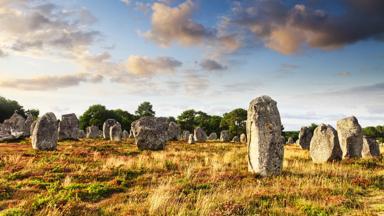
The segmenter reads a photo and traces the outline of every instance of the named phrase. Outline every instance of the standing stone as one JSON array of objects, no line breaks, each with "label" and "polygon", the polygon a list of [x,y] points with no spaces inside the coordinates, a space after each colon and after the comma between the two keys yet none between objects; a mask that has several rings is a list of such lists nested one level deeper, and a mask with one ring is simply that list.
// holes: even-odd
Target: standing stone
[{"label": "standing stone", "polygon": [[60,122],[59,121],[59,126],[58,130],[59,134],[59,140],[78,140],[79,136],[79,121],[77,117],[73,112],[72,114],[70,114],[62,115],[62,118]]},{"label": "standing stone", "polygon": [[26,121],[25,119],[24,135],[28,137],[29,136],[31,135],[31,125],[32,125],[34,121],[34,116],[33,118],[32,114],[28,113],[27,116]]},{"label": "standing stone", "polygon": [[222,142],[226,142],[230,141],[230,135],[228,130],[223,130],[222,132],[221,130],[220,137],[220,141]]},{"label": "standing stone", "polygon": [[289,137],[287,143],[288,144],[294,144],[295,142],[293,138],[291,137]]},{"label": "standing stone", "polygon": [[181,129],[179,125],[174,122],[170,122],[168,128],[168,140],[177,140],[180,135]]},{"label": "standing stone", "polygon": [[195,143],[194,136],[193,134],[190,134],[188,138],[188,144],[194,144]]},{"label": "standing stone", "polygon": [[127,140],[129,137],[129,133],[125,130],[123,130],[122,134],[122,138],[123,140]]},{"label": "standing stone", "polygon": [[168,122],[167,118],[145,117],[143,117],[138,120],[133,122],[131,127],[135,138],[135,143],[140,150],[162,150],[165,146],[168,139]]},{"label": "standing stone", "polygon": [[234,143],[239,142],[240,142],[240,140],[238,136],[234,136],[232,140],[232,142],[236,142]]},{"label": "standing stone", "polygon": [[99,129],[97,126],[90,126],[86,128],[86,138],[91,139],[95,139],[99,137],[100,130]]},{"label": "standing stone", "polygon": [[313,134],[310,128],[306,127],[302,127],[300,130],[299,135],[299,137],[297,141],[298,143],[301,147],[303,149],[309,150],[310,146],[310,144]]},{"label": "standing stone", "polygon": [[286,140],[284,136],[282,135],[280,139],[280,142],[284,144],[285,145],[286,144]]},{"label": "standing stone", "polygon": [[57,146],[58,136],[58,125],[56,117],[53,113],[46,113],[46,114],[39,118],[38,119],[34,128],[32,135],[32,145],[33,149],[40,150],[55,150]]},{"label": "standing stone", "polygon": [[15,112],[10,118],[10,119],[4,121],[4,124],[9,131],[11,135],[17,138],[21,138],[21,137],[25,136],[25,121],[24,117],[19,114]]},{"label": "standing stone", "polygon": [[240,136],[240,142],[244,144],[247,143],[247,138],[245,134],[243,132]]},{"label": "standing stone", "polygon": [[102,135],[104,139],[109,139],[110,137],[110,128],[114,125],[118,123],[115,119],[108,119],[104,122],[103,127]]},{"label": "standing stone", "polygon": [[339,141],[343,154],[343,158],[361,158],[362,149],[363,145],[363,140],[362,129],[357,119],[353,116],[352,117],[348,117],[340,120],[337,122],[337,129]]},{"label": "standing stone", "polygon": [[78,138],[81,139],[85,138],[85,134],[84,130],[79,130],[78,134]]},{"label": "standing stone", "polygon": [[134,138],[134,134],[132,129],[131,128],[129,135],[130,140],[131,139]]},{"label": "standing stone", "polygon": [[185,130],[184,132],[183,130],[181,137],[181,141],[186,141],[187,142],[189,138],[190,134],[190,132]]},{"label": "standing stone", "polygon": [[376,157],[380,157],[380,147],[376,140],[377,139],[366,137],[364,135],[363,140],[362,157],[365,158]]},{"label": "standing stone", "polygon": [[195,142],[205,142],[207,140],[207,136],[205,132],[202,128],[199,127],[195,129],[194,132],[194,138]]},{"label": "standing stone", "polygon": [[111,128],[110,126],[110,136],[109,136],[111,141],[113,141],[120,142],[121,140],[122,133],[122,129],[120,123],[116,122],[118,123],[114,124]]},{"label": "standing stone", "polygon": [[336,130],[330,125],[320,124],[315,130],[310,145],[310,155],[314,163],[323,163],[341,160],[342,158],[342,152],[340,147]]},{"label": "standing stone", "polygon": [[280,116],[277,106],[277,103],[268,96],[262,96],[251,101],[249,107],[247,115],[247,133],[248,141],[247,139],[248,149],[248,167],[250,172],[263,176],[269,176],[282,174],[281,173],[283,165],[284,145],[281,141],[281,132],[282,128]]},{"label": "standing stone", "polygon": [[212,132],[208,137],[207,139],[211,141],[214,140],[218,139],[217,138],[217,134],[214,132]]},{"label": "standing stone", "polygon": [[35,128],[37,121],[36,119],[35,121],[33,121],[32,125],[31,123],[30,132],[31,137],[32,136],[34,128]]}]

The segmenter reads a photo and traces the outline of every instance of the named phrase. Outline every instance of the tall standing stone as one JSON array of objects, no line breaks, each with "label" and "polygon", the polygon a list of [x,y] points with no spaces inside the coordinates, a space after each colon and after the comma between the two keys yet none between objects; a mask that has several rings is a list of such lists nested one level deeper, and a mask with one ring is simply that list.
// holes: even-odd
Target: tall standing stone
[{"label": "tall standing stone", "polygon": [[207,136],[205,131],[201,128],[199,127],[195,129],[194,132],[194,138],[195,142],[205,142],[207,140]]},{"label": "tall standing stone", "polygon": [[288,144],[294,144],[295,142],[293,138],[291,137],[289,137],[287,143]]},{"label": "tall standing stone", "polygon": [[366,137],[364,135],[363,140],[362,157],[365,158],[375,157],[379,157],[380,155],[380,147],[376,140],[377,139]]},{"label": "tall standing stone", "polygon": [[282,128],[280,116],[277,106],[277,103],[268,96],[262,96],[251,101],[249,107],[247,115],[247,132],[248,142],[247,140],[248,148],[248,165],[250,172],[263,176],[269,176],[281,174],[283,163],[284,149],[284,145],[281,141],[281,132]]},{"label": "tall standing stone", "polygon": [[8,131],[8,133],[15,137],[16,138],[20,138],[25,136],[25,121],[24,117],[19,114],[15,112],[9,119],[5,120],[3,125],[6,127],[4,129]]},{"label": "tall standing stone", "polygon": [[32,145],[33,149],[40,150],[55,150],[57,146],[58,134],[58,125],[56,117],[53,113],[46,113],[46,114],[39,118],[38,119],[34,128],[32,135]]},{"label": "tall standing stone", "polygon": [[222,132],[221,130],[220,137],[220,141],[223,142],[229,142],[230,140],[230,135],[228,130],[223,130]]},{"label": "tall standing stone", "polygon": [[128,131],[124,130],[123,130],[122,134],[122,138],[123,140],[127,140],[129,138],[129,134]]},{"label": "tall standing stone", "polygon": [[114,124],[111,128],[110,126],[110,136],[109,136],[111,141],[113,141],[120,142],[121,140],[122,135],[122,131],[121,124],[117,122],[118,123]]},{"label": "tall standing stone", "polygon": [[302,127],[300,130],[299,135],[299,137],[297,141],[299,145],[300,145],[302,149],[304,149],[308,150],[310,147],[310,145],[313,134],[310,128],[306,127]]},{"label": "tall standing stone", "polygon": [[27,116],[27,117],[25,121],[24,134],[26,136],[30,136],[31,134],[31,127],[34,121],[34,116],[33,118],[32,114],[28,113]]},{"label": "tall standing stone", "polygon": [[174,122],[170,122],[168,126],[168,140],[177,140],[180,135],[181,129],[179,125]]},{"label": "tall standing stone", "polygon": [[194,136],[193,134],[190,134],[188,138],[188,144],[194,144],[195,143]]},{"label": "tall standing stone", "polygon": [[363,140],[362,129],[356,117],[352,116],[353,117],[349,117],[339,120],[337,123],[337,128],[338,136],[340,144],[343,154],[343,158],[361,158],[362,149],[363,145]]},{"label": "tall standing stone", "polygon": [[97,126],[90,126],[86,128],[86,138],[93,139],[95,139],[99,137],[100,130],[99,129]]},{"label": "tall standing stone", "polygon": [[320,124],[315,130],[310,145],[310,155],[314,163],[323,163],[341,160],[342,158],[342,153],[338,139],[337,131],[330,125]]},{"label": "tall standing stone", "polygon": [[166,118],[147,117],[143,117],[138,120],[133,122],[131,127],[135,138],[135,143],[140,150],[164,150],[165,146],[168,139],[168,131],[167,133],[169,123]]},{"label": "tall standing stone", "polygon": [[212,132],[208,137],[207,139],[211,141],[214,140],[218,139],[217,138],[217,134],[214,132]]},{"label": "tall standing stone", "polygon": [[30,135],[32,136],[34,128],[35,128],[37,121],[38,120],[36,120],[32,122],[30,129]]},{"label": "tall standing stone", "polygon": [[85,138],[86,135],[85,134],[84,130],[79,130],[78,134],[78,138],[81,139]]},{"label": "tall standing stone", "polygon": [[240,142],[244,144],[247,143],[247,138],[245,134],[243,132],[240,136]]},{"label": "tall standing stone", "polygon": [[190,132],[186,130],[185,129],[182,133],[181,137],[181,141],[186,141],[187,142],[189,138],[190,134]]},{"label": "tall standing stone", "polygon": [[108,119],[104,122],[103,127],[103,129],[102,134],[104,139],[109,139],[110,137],[110,128],[114,125],[118,123],[115,119]]},{"label": "tall standing stone", "polygon": [[73,112],[72,114],[70,114],[62,115],[62,118],[60,122],[59,123],[58,130],[59,136],[59,140],[78,140],[79,132],[79,121],[77,117]]}]

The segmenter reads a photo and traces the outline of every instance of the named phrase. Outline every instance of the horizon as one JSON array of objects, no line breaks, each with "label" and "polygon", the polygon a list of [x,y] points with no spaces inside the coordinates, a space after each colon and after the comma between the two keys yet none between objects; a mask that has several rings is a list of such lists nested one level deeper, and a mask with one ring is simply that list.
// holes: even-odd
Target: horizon
[{"label": "horizon", "polygon": [[3,28],[0,32],[0,95],[8,99],[15,100],[27,109],[39,109],[41,114],[53,111],[59,119],[62,114],[75,113],[78,117],[91,105],[100,104],[109,109],[123,109],[133,114],[140,102],[148,101],[152,104],[157,116],[176,117],[183,111],[189,109],[200,110],[211,115],[221,115],[236,108],[248,109],[249,102],[258,96],[267,95],[273,98],[277,103],[285,130],[297,130],[312,123],[336,125],[337,120],[354,114],[363,127],[381,125],[384,121],[384,53],[384,2],[379,0],[359,1],[334,1],[330,2],[293,0],[284,2],[276,0],[267,1],[195,0],[162,0],[154,1],[122,0],[44,1],[0,0],[0,23]]}]

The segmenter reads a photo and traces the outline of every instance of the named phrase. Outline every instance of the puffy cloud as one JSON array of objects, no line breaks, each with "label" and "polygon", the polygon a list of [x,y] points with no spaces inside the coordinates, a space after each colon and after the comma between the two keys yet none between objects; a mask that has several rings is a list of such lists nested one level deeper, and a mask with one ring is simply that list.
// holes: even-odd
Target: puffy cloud
[{"label": "puffy cloud", "polygon": [[102,82],[103,78],[101,75],[95,75],[82,73],[82,74],[69,75],[59,76],[42,76],[31,78],[27,78],[7,80],[0,80],[0,86],[5,88],[9,88],[27,90],[35,90],[39,91],[46,90],[56,90],[60,88],[64,88],[69,87],[76,86],[83,82],[94,83]]},{"label": "puffy cloud", "polygon": [[132,74],[137,75],[148,76],[156,74],[160,72],[174,72],[178,67],[183,66],[181,62],[173,58],[167,57],[160,57],[151,59],[151,58],[143,56],[129,56],[125,64],[127,71]]},{"label": "puffy cloud", "polygon": [[188,95],[194,96],[199,95],[199,96],[206,91],[209,87],[209,80],[205,77],[195,73],[191,72],[192,73],[187,73],[184,78],[183,83],[185,91]]},{"label": "puffy cloud", "polygon": [[210,59],[204,59],[204,60],[200,62],[200,65],[202,69],[210,71],[214,71],[225,70],[227,69],[227,67],[214,60]]},{"label": "puffy cloud", "polygon": [[144,37],[149,39],[164,47],[168,47],[175,42],[185,46],[200,45],[204,45],[211,48],[216,52],[222,54],[230,53],[234,52],[241,47],[241,42],[239,38],[237,38],[235,34],[230,34],[213,28],[209,28],[199,23],[195,22],[192,18],[193,13],[196,7],[192,0],[188,0],[175,7],[170,7],[167,3],[155,2],[152,6],[153,13],[152,15],[151,22],[152,26],[150,31],[143,33]]},{"label": "puffy cloud", "polygon": [[334,1],[334,5],[338,5],[341,9],[337,12],[334,11],[330,12],[325,2],[321,1],[309,1],[302,4],[291,4],[277,0],[271,0],[267,1],[262,0],[239,3],[238,1],[233,8],[233,15],[229,18],[229,22],[234,26],[246,27],[255,37],[257,41],[261,41],[265,46],[275,50],[284,54],[290,54],[298,51],[303,45],[307,45],[311,47],[325,49],[332,49],[336,48],[359,41],[372,38],[380,40],[384,34],[384,2],[380,0],[368,0],[366,1],[354,0],[349,1],[341,0]]}]

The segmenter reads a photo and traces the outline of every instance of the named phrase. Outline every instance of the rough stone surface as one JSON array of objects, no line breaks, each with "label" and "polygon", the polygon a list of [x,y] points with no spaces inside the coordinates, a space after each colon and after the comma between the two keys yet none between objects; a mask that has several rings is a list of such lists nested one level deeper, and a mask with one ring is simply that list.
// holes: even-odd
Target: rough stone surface
[{"label": "rough stone surface", "polygon": [[240,140],[238,136],[234,136],[232,140],[232,142],[240,142]]},{"label": "rough stone surface", "polygon": [[113,141],[120,142],[121,140],[122,135],[122,131],[121,124],[117,122],[118,123],[114,124],[111,128],[110,126],[110,140]]},{"label": "rough stone surface", "polygon": [[57,146],[58,136],[58,125],[56,117],[53,113],[46,113],[46,114],[39,118],[38,119],[34,128],[32,135],[32,145],[33,149],[40,150],[55,150]]},{"label": "rough stone surface", "polygon": [[181,130],[180,126],[176,123],[174,122],[170,122],[168,126],[168,140],[177,140],[179,138]]},{"label": "rough stone surface", "polygon": [[132,123],[131,129],[132,128],[135,139],[135,143],[140,150],[163,150],[165,146],[168,139],[168,127],[169,123],[167,118],[146,117],[143,117],[138,120]]},{"label": "rough stone surface", "polygon": [[78,138],[81,139],[85,138],[86,135],[85,134],[84,130],[79,130],[78,134]]},{"label": "rough stone surface", "polygon": [[362,149],[363,145],[363,140],[362,129],[357,119],[353,116],[352,117],[348,117],[340,120],[337,122],[337,129],[339,141],[343,154],[343,158],[361,158]]},{"label": "rough stone surface", "polygon": [[222,142],[226,142],[230,141],[230,135],[228,130],[223,130],[222,132],[221,130],[220,137],[220,141]]},{"label": "rough stone surface", "polygon": [[284,136],[281,136],[280,138],[280,142],[284,144],[286,144],[286,140]]},{"label": "rough stone surface", "polygon": [[181,136],[180,140],[181,138],[181,141],[186,141],[187,142],[189,138],[190,134],[190,132],[185,130],[185,131],[182,132]]},{"label": "rough stone surface", "polygon": [[195,142],[194,135],[192,134],[190,134],[188,138],[188,144],[194,144]]},{"label": "rough stone surface", "polygon": [[34,121],[35,121],[33,116],[29,113],[28,112],[27,117],[25,121],[24,134],[26,136],[30,136],[31,134],[31,127]]},{"label": "rough stone surface", "polygon": [[214,132],[210,134],[207,139],[211,141],[213,140],[217,140],[217,134]]},{"label": "rough stone surface", "polygon": [[110,137],[110,128],[114,125],[118,123],[115,119],[108,119],[104,122],[103,127],[102,135],[104,139],[109,139]]},{"label": "rough stone surface", "polygon": [[59,135],[59,140],[78,140],[79,136],[79,121],[77,117],[73,112],[72,114],[70,114],[62,115],[62,118],[60,122],[59,123],[58,129]]},{"label": "rough stone surface", "polygon": [[251,101],[248,109],[247,118],[247,133],[248,141],[247,139],[248,149],[248,167],[250,172],[263,176],[280,175],[282,171],[284,151],[284,145],[281,141],[281,132],[282,126],[279,112],[277,107],[277,103],[268,96],[262,96]]},{"label": "rough stone surface", "polygon": [[287,144],[294,144],[295,142],[293,138],[291,137],[289,137],[287,141]]},{"label": "rough stone surface", "polygon": [[310,148],[310,144],[313,134],[310,128],[306,127],[302,127],[300,130],[299,135],[299,139],[298,137],[297,143],[302,147],[300,148],[304,149],[308,150]]},{"label": "rough stone surface", "polygon": [[131,129],[129,134],[129,138],[132,138],[130,139],[134,138],[134,134],[132,129]]},{"label": "rough stone surface", "polygon": [[247,143],[247,139],[246,134],[242,133],[240,136],[240,142],[244,144]]},{"label": "rough stone surface", "polygon": [[380,155],[380,147],[375,138],[369,138],[364,136],[363,139],[362,157],[365,158],[375,157],[379,157]]},{"label": "rough stone surface", "polygon": [[96,126],[90,126],[86,128],[86,138],[93,139],[95,139],[99,137],[100,131],[98,127]]},{"label": "rough stone surface", "polygon": [[10,119],[5,120],[3,124],[4,130],[13,136],[17,137],[21,137],[24,136],[25,130],[25,121],[24,117],[17,113],[14,113],[10,118]]},{"label": "rough stone surface", "polygon": [[205,142],[207,140],[207,136],[205,132],[202,128],[199,127],[195,129],[194,132],[194,138],[195,142]]},{"label": "rough stone surface", "polygon": [[37,120],[33,121],[32,125],[31,123],[30,131],[30,135],[32,135],[32,134],[37,122]]},{"label": "rough stone surface", "polygon": [[128,131],[124,130],[123,130],[122,134],[122,138],[123,140],[127,140],[129,138],[129,134]]},{"label": "rough stone surface", "polygon": [[314,163],[323,163],[341,160],[342,158],[342,152],[340,147],[336,130],[330,125],[320,124],[315,130],[310,145],[310,155]]}]

